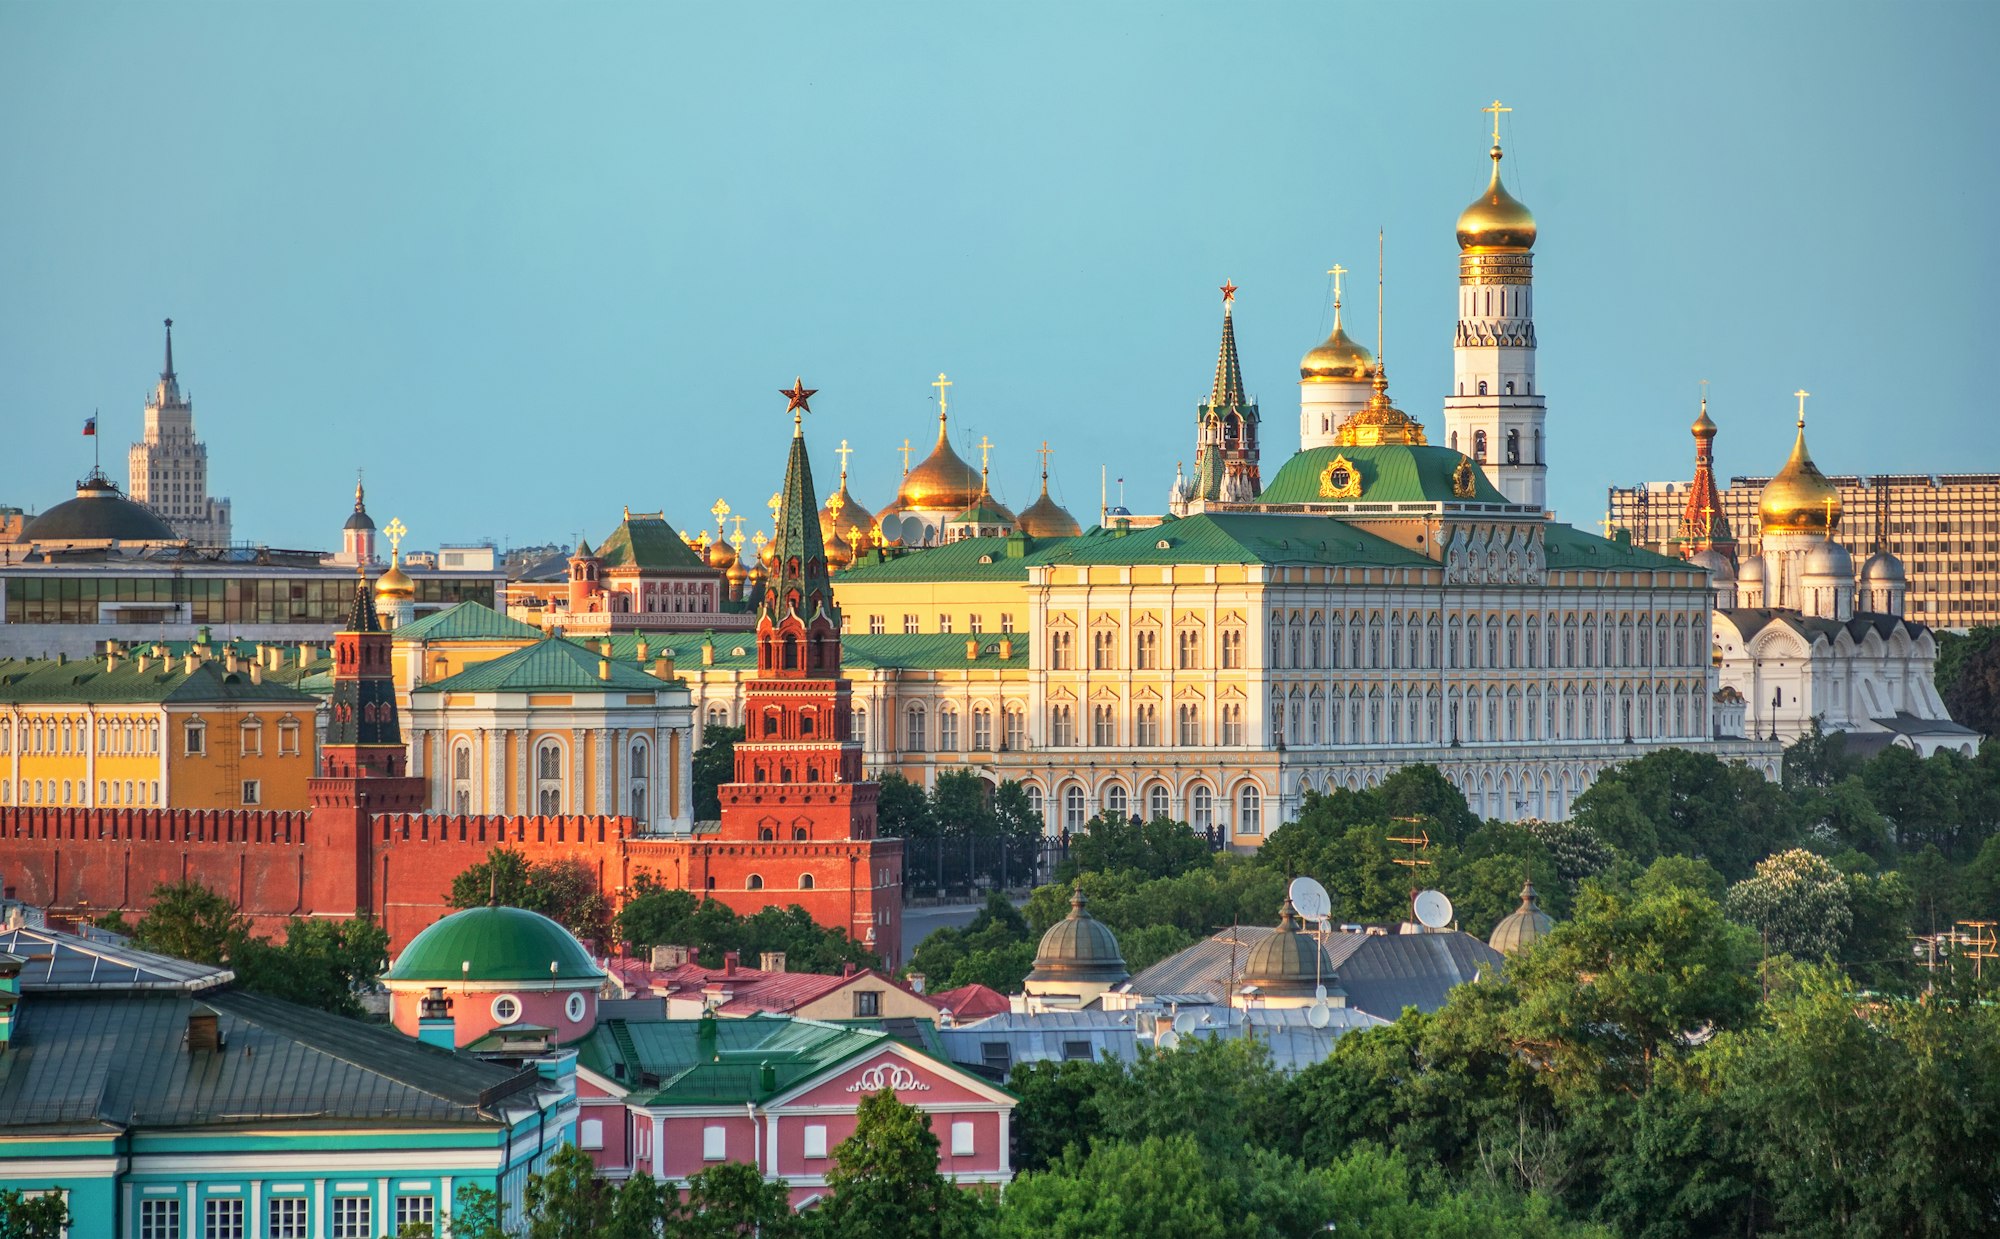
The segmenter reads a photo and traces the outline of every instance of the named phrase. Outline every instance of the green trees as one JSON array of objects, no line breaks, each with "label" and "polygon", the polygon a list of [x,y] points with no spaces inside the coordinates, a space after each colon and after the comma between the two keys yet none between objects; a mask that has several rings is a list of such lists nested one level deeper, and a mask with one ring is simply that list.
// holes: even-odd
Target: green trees
[{"label": "green trees", "polygon": [[951,770],[939,773],[929,793],[892,771],[881,775],[878,817],[881,833],[905,839],[905,888],[921,894],[963,893],[979,889],[1021,886],[1031,879],[1042,830],[1041,816],[1030,808],[1025,789],[1011,780],[995,787],[970,770]]},{"label": "green trees", "polygon": [[693,814],[697,821],[718,821],[721,813],[718,788],[734,779],[734,745],[745,737],[741,727],[720,727],[711,725],[703,729],[703,742],[692,755],[691,787]]},{"label": "green trees", "polygon": [[609,904],[599,891],[589,867],[576,859],[529,863],[518,851],[496,846],[487,857],[454,876],[449,902],[455,908],[479,907],[491,902],[541,913],[560,924],[585,942],[602,942],[609,922]]},{"label": "green trees", "polygon": [[134,943],[144,950],[231,968],[241,987],[357,1019],[363,1014],[359,998],[385,968],[389,937],[370,917],[358,916],[345,921],[293,918],[286,923],[283,943],[274,944],[252,935],[250,921],[225,897],[192,880],[159,886],[152,892],[150,908],[130,930]]},{"label": "green trees", "polygon": [[1847,879],[1823,858],[1803,849],[1794,848],[1760,860],[1753,876],[1729,887],[1726,905],[1731,918],[1760,932],[1766,949],[1812,960],[1829,958],[1838,951],[1853,920]]},{"label": "green trees", "polygon": [[71,1218],[63,1194],[55,1192],[32,1196],[11,1189],[0,1191],[0,1239],[63,1239]]},{"label": "green trees", "polygon": [[719,901],[699,898],[687,891],[658,886],[642,875],[636,893],[614,919],[617,936],[641,952],[657,944],[694,947],[703,966],[720,967],[726,952],[735,951],[747,962],[754,963],[763,952],[784,951],[788,970],[833,973],[850,963],[863,967],[879,967],[880,959],[841,929],[822,927],[799,905],[765,907],[745,917]]},{"label": "green trees", "polygon": [[1987,736],[2000,735],[2000,626],[1987,625],[1973,628],[1966,634],[1940,632],[1934,682],[1954,720]]},{"label": "green trees", "polygon": [[827,1239],[952,1239],[979,1234],[990,1211],[986,1201],[951,1184],[938,1173],[938,1140],[926,1113],[901,1103],[886,1089],[863,1100],[858,1108],[855,1132],[833,1150],[833,1166],[827,1173],[828,1200],[816,1211],[815,1230]]},{"label": "green trees", "polygon": [[983,910],[965,928],[945,927],[931,933],[914,949],[905,972],[923,974],[932,993],[974,984],[984,985],[1004,993],[1017,993],[1032,966],[1036,944],[1023,917],[1002,892],[991,893]]},{"label": "green trees", "polygon": [[1211,854],[1206,840],[1183,823],[1163,817],[1141,822],[1107,811],[1088,821],[1083,832],[1072,837],[1068,859],[1058,870],[1057,882],[1066,881],[1078,872],[1129,871],[1147,878],[1174,877],[1208,864]]}]

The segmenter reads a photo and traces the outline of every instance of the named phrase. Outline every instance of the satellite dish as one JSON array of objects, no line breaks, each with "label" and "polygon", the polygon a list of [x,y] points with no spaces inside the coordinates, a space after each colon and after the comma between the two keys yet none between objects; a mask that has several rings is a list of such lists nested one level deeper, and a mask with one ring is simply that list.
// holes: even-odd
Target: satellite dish
[{"label": "satellite dish", "polygon": [[1175,1016],[1172,1026],[1174,1032],[1183,1035],[1194,1031],[1198,1023],[1196,1014],[1192,1012],[1181,1012]]},{"label": "satellite dish", "polygon": [[1315,991],[1315,998],[1317,1002],[1324,1003],[1327,997],[1327,991],[1324,983],[1316,984]]},{"label": "satellite dish", "polygon": [[1418,892],[1413,901],[1416,919],[1429,929],[1444,929],[1452,923],[1453,907],[1450,900],[1443,893],[1436,890],[1427,889]]},{"label": "satellite dish", "polygon": [[1156,1044],[1159,1049],[1170,1050],[1176,1049],[1180,1041],[1180,1035],[1170,1029],[1158,1035]]},{"label": "satellite dish", "polygon": [[1324,921],[1331,916],[1332,904],[1329,894],[1318,881],[1309,877],[1302,876],[1291,880],[1288,892],[1289,898],[1300,915],[1309,920]]},{"label": "satellite dish", "polygon": [[1323,996],[1308,1007],[1306,1018],[1310,1026],[1316,1029],[1323,1029],[1327,1027],[1331,1020],[1330,1008]]}]

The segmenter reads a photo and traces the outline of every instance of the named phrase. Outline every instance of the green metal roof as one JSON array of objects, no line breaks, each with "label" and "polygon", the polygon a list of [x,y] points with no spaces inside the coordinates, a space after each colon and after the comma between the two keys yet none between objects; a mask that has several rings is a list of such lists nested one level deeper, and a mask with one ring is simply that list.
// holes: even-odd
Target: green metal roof
[{"label": "green metal roof", "polygon": [[1625,541],[1604,538],[1565,524],[1551,522],[1544,526],[1544,554],[1549,568],[1564,570],[1633,570],[1693,569],[1683,560],[1649,551]]},{"label": "green metal roof", "polygon": [[17,704],[177,704],[258,702],[291,703],[311,710],[318,700],[287,684],[271,672],[262,684],[253,683],[248,668],[228,673],[219,659],[207,661],[189,673],[184,658],[149,658],[147,669],[140,671],[136,656],[125,656],[115,670],[108,670],[104,658],[70,661],[48,659],[0,661],[0,703]]},{"label": "green metal roof", "polygon": [[539,639],[542,635],[540,629],[502,614],[476,601],[465,601],[445,609],[428,614],[394,630],[394,638],[399,641],[420,641],[483,640],[516,638]]},{"label": "green metal roof", "polygon": [[854,566],[834,578],[836,596],[843,584],[866,584],[907,582],[982,581],[1027,581],[1029,565],[1045,552],[1069,539],[1038,539],[1016,534],[1012,537],[967,538]]},{"label": "green metal roof", "polygon": [[604,975],[577,939],[555,921],[538,913],[514,907],[486,906],[455,912],[422,931],[402,952],[385,975],[386,980],[416,982],[594,980]]},{"label": "green metal roof", "polygon": [[[968,665],[965,648],[967,640],[977,641],[980,652],[977,665],[1027,668],[1030,643],[1024,634],[969,633],[875,634],[842,633],[843,667],[849,670],[898,669],[940,669]],[[672,652],[677,673],[700,669],[703,634],[646,634],[649,658]],[[715,670],[753,670],[757,664],[754,632],[715,633]],[[611,637],[614,666],[636,667],[637,636],[617,633]],[[1002,663],[997,647],[1004,634],[1012,643],[1012,659]],[[576,639],[594,657],[599,638]]]},{"label": "green metal roof", "polygon": [[657,691],[669,685],[613,655],[608,678],[600,678],[600,655],[593,645],[552,636],[498,658],[472,665],[457,674],[422,686],[417,693],[568,691],[601,692]]},{"label": "green metal roof", "polygon": [[643,571],[693,571],[716,575],[661,515],[635,515],[628,513],[617,528],[596,552],[606,568],[635,567]]},{"label": "green metal roof", "polygon": [[760,1014],[742,1018],[638,1021],[604,1020],[578,1044],[579,1064],[601,1076],[629,1086],[639,1104],[730,1105],[765,1101],[854,1058],[879,1050],[894,1039],[884,1032],[780,1015]]},{"label": "green metal roof", "polygon": [[1163,564],[1301,564],[1435,567],[1435,561],[1331,515],[1246,512],[1216,512],[1168,520],[1155,527],[1120,531],[1095,529],[1052,550],[1040,562],[1086,565]]},{"label": "green metal roof", "polygon": [[[1317,447],[1300,451],[1280,468],[1256,501],[1267,504],[1424,503],[1453,502],[1509,503],[1476,465],[1473,470],[1475,495],[1465,498],[1454,494],[1452,476],[1465,456],[1456,450],[1438,446],[1387,445],[1370,447]],[[1320,478],[1327,466],[1343,455],[1359,472],[1362,488],[1359,498],[1335,501],[1322,496]]]}]

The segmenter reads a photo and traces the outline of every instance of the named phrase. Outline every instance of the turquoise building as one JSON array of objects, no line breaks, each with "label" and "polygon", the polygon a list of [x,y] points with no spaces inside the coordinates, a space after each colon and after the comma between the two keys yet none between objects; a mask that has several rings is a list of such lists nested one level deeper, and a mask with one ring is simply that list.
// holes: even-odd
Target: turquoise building
[{"label": "turquoise building", "polygon": [[73,1236],[95,1239],[377,1239],[413,1222],[441,1225],[462,1189],[491,1190],[517,1218],[527,1178],[576,1133],[575,1053],[542,1043],[523,1047],[519,1056],[474,1056],[371,1025],[231,988],[230,971],[40,928],[0,929],[0,1189],[66,1194]]}]

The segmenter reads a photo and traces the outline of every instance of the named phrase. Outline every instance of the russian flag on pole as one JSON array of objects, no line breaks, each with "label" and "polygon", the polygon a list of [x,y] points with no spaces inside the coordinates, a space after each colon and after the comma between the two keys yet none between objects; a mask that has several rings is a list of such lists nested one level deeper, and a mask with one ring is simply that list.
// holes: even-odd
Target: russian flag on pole
[{"label": "russian flag on pole", "polygon": [[95,436],[97,432],[97,417],[94,415],[86,419],[82,433],[86,436]]}]

